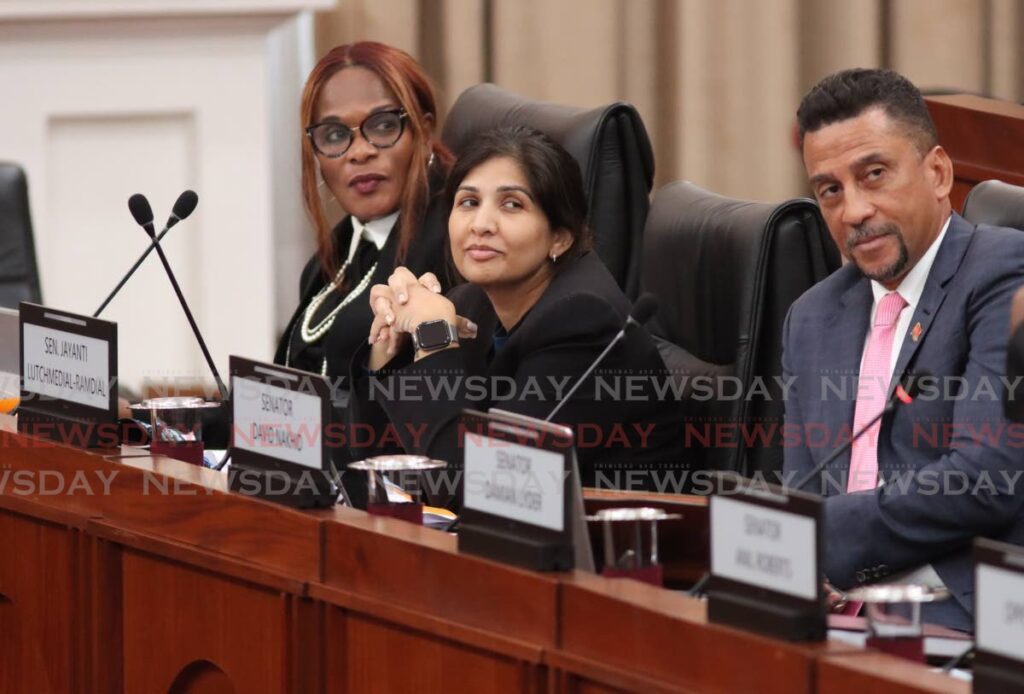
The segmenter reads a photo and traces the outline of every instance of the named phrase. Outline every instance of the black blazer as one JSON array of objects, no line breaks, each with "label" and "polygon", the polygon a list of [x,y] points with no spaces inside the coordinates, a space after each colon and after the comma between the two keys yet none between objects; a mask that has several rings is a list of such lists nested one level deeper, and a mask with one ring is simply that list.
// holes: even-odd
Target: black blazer
[{"label": "black blazer", "polygon": [[[590,251],[560,270],[536,304],[510,332],[504,345],[495,351],[492,344],[499,321],[484,291],[467,283],[448,293],[458,312],[478,324],[478,338],[463,341],[458,349],[443,350],[412,363],[411,348],[394,359],[387,369],[372,375],[365,368],[370,347],[362,344],[353,361],[352,421],[380,429],[390,424],[406,451],[446,460],[456,471],[463,463],[458,443],[457,416],[464,407],[482,411],[493,407],[544,419],[624,325],[632,306],[596,254]],[[665,376],[665,366],[649,334],[643,329],[632,329],[554,418],[559,423],[572,426],[577,433],[577,451],[583,483],[588,486],[651,486],[643,472],[626,477],[628,471],[664,470],[682,460],[681,417],[675,401],[666,407],[647,384]],[[626,392],[627,376],[641,385]]]},{"label": "black blazer", "polygon": [[[360,345],[366,342],[373,316],[369,303],[369,288],[339,312],[331,328],[324,337],[328,376],[333,379],[347,377],[349,364],[354,353]],[[418,276],[426,272],[433,272],[444,282],[445,244],[447,236],[447,210],[440,195],[434,195],[419,233],[409,247],[403,264]],[[322,271],[318,258],[315,254],[307,263],[300,277],[300,302],[281,338],[274,356],[274,363],[284,365],[289,341],[311,299],[329,280]],[[397,223],[382,249],[370,284],[384,284],[395,268],[395,257],[399,239]],[[353,231],[350,217],[346,216],[333,230],[336,249],[348,249]],[[344,407],[347,384],[342,383],[342,396],[337,405]]]},{"label": "black blazer", "polygon": [[[338,313],[329,331],[324,337],[324,352],[327,358],[327,376],[331,385],[335,420],[347,424],[350,386],[348,376],[350,363],[355,351],[366,343],[373,316],[369,303],[369,288]],[[432,196],[420,230],[408,249],[403,264],[418,276],[426,272],[434,272],[444,284],[447,273],[445,268],[448,210],[439,191],[443,177],[435,175],[432,181]],[[315,254],[307,263],[300,277],[300,302],[279,342],[274,359],[275,363],[284,365],[289,342],[311,299],[329,280],[322,271],[318,258]],[[367,502],[366,475],[344,469],[348,462],[365,457],[365,451],[358,451],[346,446],[332,450],[332,457],[349,500],[357,507],[364,508]],[[369,286],[385,283],[395,268],[395,259],[399,238],[397,223],[382,249]],[[350,217],[346,216],[333,230],[336,249],[348,249],[353,231]]]}]

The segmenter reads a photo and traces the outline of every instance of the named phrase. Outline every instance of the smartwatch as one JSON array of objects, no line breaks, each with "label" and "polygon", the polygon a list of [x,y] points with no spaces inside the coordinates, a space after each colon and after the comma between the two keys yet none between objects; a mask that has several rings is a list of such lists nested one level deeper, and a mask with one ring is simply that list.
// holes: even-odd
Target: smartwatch
[{"label": "smartwatch", "polygon": [[415,350],[429,353],[458,343],[458,336],[456,326],[445,320],[431,320],[419,324],[415,329],[412,335],[413,343]]}]

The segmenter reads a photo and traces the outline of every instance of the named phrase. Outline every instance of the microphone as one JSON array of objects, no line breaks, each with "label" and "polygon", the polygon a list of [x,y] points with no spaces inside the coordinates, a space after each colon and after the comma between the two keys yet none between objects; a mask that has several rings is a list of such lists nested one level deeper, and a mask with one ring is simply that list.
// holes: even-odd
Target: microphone
[{"label": "microphone", "polygon": [[190,216],[195,209],[198,203],[198,196],[193,190],[185,190],[179,195],[172,208],[172,212],[165,225],[165,230],[161,232],[161,235],[167,231],[179,222]]},{"label": "microphone", "polygon": [[143,227],[152,239],[155,235],[155,231],[153,223],[154,218],[151,206],[147,198],[140,193],[136,193],[129,198],[128,205],[130,212],[138,225]]},{"label": "microphone", "polygon": [[[151,246],[156,250],[174,291],[205,358],[223,400],[227,400],[228,391],[221,378],[173,272],[164,252],[155,235],[155,231],[152,222],[152,211],[147,199],[142,194],[134,194],[129,200],[129,208],[136,222],[145,229],[146,233],[152,240]],[[176,203],[172,217],[185,218],[177,213],[184,212],[188,203],[187,199],[181,210]],[[194,193],[190,198],[197,202],[197,197]],[[192,211],[188,209],[185,216]]]},{"label": "microphone", "polygon": [[931,374],[925,370],[915,375],[909,376],[897,385],[884,408],[845,443],[816,465],[794,485],[788,489],[799,491],[810,481],[841,455],[851,448],[854,442],[862,436],[877,422],[884,416],[902,406],[910,405],[920,393],[920,383],[922,379],[930,378]]},{"label": "microphone", "polygon": [[[193,191],[187,190],[180,194],[174,205],[172,213],[168,219],[165,227],[122,278],[94,313],[92,317],[98,317],[153,250],[158,242],[167,234],[172,227],[189,216],[194,210],[198,202],[198,195]],[[136,195],[129,199],[129,208],[133,216],[140,225],[149,224],[151,228],[153,217],[151,208],[145,197],[141,195]]]},{"label": "microphone", "polygon": [[635,302],[624,326],[578,379],[571,389],[543,421],[549,422],[578,389],[586,379],[596,368],[613,348],[624,338],[627,330],[632,326],[641,326],[647,322],[658,308],[658,299],[652,294],[646,291]]}]

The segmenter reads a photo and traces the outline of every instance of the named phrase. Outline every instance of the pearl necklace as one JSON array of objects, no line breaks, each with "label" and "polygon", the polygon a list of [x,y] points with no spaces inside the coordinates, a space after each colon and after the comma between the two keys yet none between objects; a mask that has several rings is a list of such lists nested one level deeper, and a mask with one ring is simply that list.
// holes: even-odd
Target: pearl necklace
[{"label": "pearl necklace", "polygon": [[346,260],[332,281],[323,288],[313,297],[305,311],[300,328],[300,334],[303,340],[308,344],[314,343],[323,337],[331,328],[338,313],[348,305],[367,288],[377,267],[378,263],[374,264],[361,280],[325,318],[315,327],[311,325],[314,316],[331,292],[339,286],[343,277],[350,264],[351,260]]}]

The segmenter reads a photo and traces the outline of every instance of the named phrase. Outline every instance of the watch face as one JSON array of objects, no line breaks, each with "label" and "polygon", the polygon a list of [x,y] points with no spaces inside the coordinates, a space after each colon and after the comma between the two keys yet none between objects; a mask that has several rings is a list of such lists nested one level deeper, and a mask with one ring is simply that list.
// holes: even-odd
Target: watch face
[{"label": "watch face", "polygon": [[445,320],[436,320],[420,324],[416,329],[417,341],[421,350],[428,350],[448,346],[451,342],[451,338],[448,326]]}]

